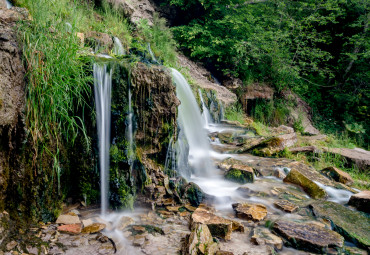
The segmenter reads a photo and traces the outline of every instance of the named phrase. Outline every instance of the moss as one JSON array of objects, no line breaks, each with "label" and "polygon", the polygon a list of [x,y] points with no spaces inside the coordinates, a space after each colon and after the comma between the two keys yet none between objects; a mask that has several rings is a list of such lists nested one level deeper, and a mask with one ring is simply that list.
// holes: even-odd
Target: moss
[{"label": "moss", "polygon": [[228,181],[229,180],[243,184],[253,182],[253,173],[236,169],[230,169],[230,170],[226,172],[225,177]]}]

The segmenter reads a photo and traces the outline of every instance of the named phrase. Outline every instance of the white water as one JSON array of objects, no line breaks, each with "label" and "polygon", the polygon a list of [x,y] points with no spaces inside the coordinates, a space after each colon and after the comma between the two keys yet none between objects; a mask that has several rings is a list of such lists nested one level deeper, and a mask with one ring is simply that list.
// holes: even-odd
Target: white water
[{"label": "white water", "polygon": [[152,61],[157,63],[158,62],[151,48],[150,43],[148,43],[148,51],[152,59]]},{"label": "white water", "polygon": [[101,214],[104,215],[106,214],[108,207],[109,166],[110,133],[111,125],[111,97],[112,75],[112,70],[107,70],[107,65],[95,63],[94,66],[94,88],[96,111],[96,119],[98,132],[99,148],[99,157],[101,189]]},{"label": "white water", "polygon": [[204,101],[201,90],[200,89],[198,90],[202,105],[202,111],[203,109],[202,115],[204,122],[205,128],[209,129],[208,128],[210,123],[213,123],[213,121],[209,111],[204,102]]},{"label": "white water", "polygon": [[316,181],[314,181],[318,186],[325,190],[325,191],[328,195],[328,199],[326,200],[341,204],[344,204],[348,203],[349,200],[353,193],[349,191],[341,189],[337,189],[329,186],[324,185]]},{"label": "white water", "polygon": [[[203,127],[204,126],[200,110],[190,87],[185,78],[176,70],[172,68],[172,74],[176,88],[177,97],[180,99],[181,103],[178,109],[178,121],[180,129],[184,131],[184,135],[187,141],[189,148],[189,164],[193,169],[196,176],[208,176],[216,170],[210,157],[210,145],[208,141],[207,135]],[[179,154],[185,155],[187,153],[179,152]],[[182,175],[186,178],[190,177]]]},{"label": "white water", "polygon": [[6,5],[8,9],[12,8],[13,6],[11,2],[7,0],[6,1]]},{"label": "white water", "polygon": [[125,55],[125,51],[121,42],[119,39],[120,38],[114,37],[114,45],[113,52],[116,56],[120,56]]},{"label": "white water", "polygon": [[[129,142],[127,155],[130,166],[132,166],[132,165],[134,158],[134,152],[133,145],[134,147],[133,136],[133,118],[132,101],[131,103],[132,98],[131,89],[129,84],[128,95],[128,99],[129,107],[127,121],[128,123],[126,131],[126,138],[128,141]],[[132,170],[131,168],[130,172]]]}]

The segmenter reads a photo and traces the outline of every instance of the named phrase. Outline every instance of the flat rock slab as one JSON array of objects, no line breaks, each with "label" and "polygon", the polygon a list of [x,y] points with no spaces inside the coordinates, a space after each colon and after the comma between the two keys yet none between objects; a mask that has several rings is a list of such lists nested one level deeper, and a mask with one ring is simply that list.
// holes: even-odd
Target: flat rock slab
[{"label": "flat rock slab", "polygon": [[82,230],[82,224],[67,224],[69,225],[64,225],[58,226],[57,230],[61,232],[63,232],[71,234],[80,234]]},{"label": "flat rock slab", "polygon": [[211,232],[212,236],[222,238],[226,240],[230,240],[231,238],[231,233],[233,229],[233,222],[230,220],[223,218],[212,213],[206,210],[207,209],[197,208],[191,216],[192,224],[202,223],[200,224],[206,224]]},{"label": "flat rock slab", "polygon": [[325,151],[331,153],[337,154],[343,157],[357,165],[359,169],[363,170],[364,171],[369,171],[370,169],[370,153],[369,151],[358,148],[353,149],[343,148],[324,148]]},{"label": "flat rock slab", "polygon": [[286,212],[292,213],[298,210],[300,208],[291,202],[287,200],[283,200],[281,201],[275,202],[274,205],[278,208]]},{"label": "flat rock slab", "polygon": [[240,203],[236,203],[232,205],[237,217],[243,219],[255,221],[255,222],[263,220],[267,215],[267,211],[266,206],[259,204]]},{"label": "flat rock slab", "polygon": [[370,214],[370,190],[364,190],[366,191],[362,191],[359,193],[351,196],[351,197],[348,203],[350,205],[351,205],[355,207],[359,210]]},{"label": "flat rock slab", "polygon": [[284,177],[284,182],[286,182],[298,185],[303,188],[304,191],[311,197],[315,199],[325,198],[327,195],[324,189],[323,189],[310,179],[299,171],[295,169],[292,169],[286,177],[285,179]]},{"label": "flat rock slab", "polygon": [[265,228],[255,228],[253,232],[253,236],[251,238],[252,243],[259,245],[265,245],[263,244],[269,245],[273,247],[278,250],[281,250],[283,246],[283,242],[281,238],[271,233],[269,229]]},{"label": "flat rock slab", "polygon": [[77,215],[63,214],[65,215],[60,215],[57,219],[56,223],[59,224],[77,224],[81,223],[81,222],[78,216]]},{"label": "flat rock slab", "polygon": [[101,231],[106,228],[106,225],[102,223],[94,223],[88,226],[83,228],[82,233],[85,233],[90,234],[97,233]]},{"label": "flat rock slab", "polygon": [[219,249],[217,243],[214,242],[211,233],[206,224],[202,224],[197,223],[193,227],[187,243],[186,246],[185,254],[215,254],[215,252]]},{"label": "flat rock slab", "polygon": [[325,201],[318,201],[310,205],[314,214],[318,218],[326,219],[330,221],[333,227],[333,229],[345,237],[349,241],[361,246],[366,249],[369,249],[370,245],[370,218],[366,216],[362,213],[357,211],[354,211],[342,205],[333,202]]},{"label": "flat rock slab", "polygon": [[340,235],[333,231],[311,223],[299,223],[291,221],[286,221],[280,220],[275,223],[273,227],[274,231],[285,239],[285,244],[293,247],[297,249],[313,252],[321,253],[325,254],[329,248],[335,247],[339,247],[339,248],[343,246],[344,238]]}]

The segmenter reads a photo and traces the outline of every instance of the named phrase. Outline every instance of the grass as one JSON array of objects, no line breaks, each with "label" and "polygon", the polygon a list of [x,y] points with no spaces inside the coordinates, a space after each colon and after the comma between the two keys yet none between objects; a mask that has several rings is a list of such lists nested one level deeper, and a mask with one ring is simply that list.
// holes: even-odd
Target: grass
[{"label": "grass", "polygon": [[245,117],[246,117],[244,112],[241,106],[242,105],[237,104],[233,104],[235,105],[230,106],[225,109],[225,118],[228,120],[233,121],[237,121],[241,124],[244,124],[245,122]]}]

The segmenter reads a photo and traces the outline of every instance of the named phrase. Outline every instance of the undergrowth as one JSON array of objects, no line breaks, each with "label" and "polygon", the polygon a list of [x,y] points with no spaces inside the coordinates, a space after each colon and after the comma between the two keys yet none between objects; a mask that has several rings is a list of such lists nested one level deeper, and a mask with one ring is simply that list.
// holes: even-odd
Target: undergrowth
[{"label": "undergrowth", "polygon": [[233,121],[237,121],[241,124],[244,124],[245,122],[245,114],[240,104],[235,104],[231,106],[230,106],[225,109],[225,118],[228,120]]}]

